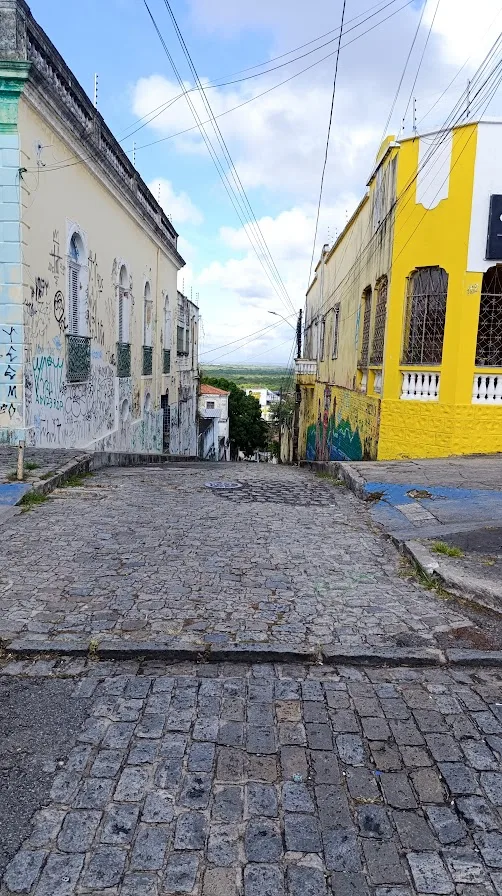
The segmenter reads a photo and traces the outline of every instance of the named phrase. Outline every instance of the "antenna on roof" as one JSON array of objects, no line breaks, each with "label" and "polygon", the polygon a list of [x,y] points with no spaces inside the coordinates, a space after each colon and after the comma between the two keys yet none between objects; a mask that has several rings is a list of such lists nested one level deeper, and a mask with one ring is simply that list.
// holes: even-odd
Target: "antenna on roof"
[{"label": "antenna on roof", "polygon": [[98,104],[98,75],[96,72],[94,75],[94,106],[97,110]]},{"label": "antenna on roof", "polygon": [[328,244],[331,244],[331,242],[330,227],[328,224],[328,233],[327,238]]},{"label": "antenna on roof", "polygon": [[159,179],[158,186],[158,193],[157,198],[159,203],[160,203],[161,189],[161,183]]},{"label": "antenna on roof", "polygon": [[133,166],[136,167],[136,142],[133,142],[132,159]]},{"label": "antenna on roof", "polygon": [[417,109],[416,104],[416,99],[417,98],[413,97],[413,134],[416,135],[417,133],[417,124],[416,113]]}]

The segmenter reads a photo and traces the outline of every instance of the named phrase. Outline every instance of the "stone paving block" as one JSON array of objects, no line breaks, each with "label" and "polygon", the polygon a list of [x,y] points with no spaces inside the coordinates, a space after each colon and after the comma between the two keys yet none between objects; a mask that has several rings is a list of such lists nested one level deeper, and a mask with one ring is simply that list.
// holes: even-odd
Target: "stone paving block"
[{"label": "stone paving block", "polygon": [[357,872],[361,871],[361,864],[357,836],[353,830],[342,829],[326,830],[323,829],[322,836],[326,866],[330,871],[347,872]]},{"label": "stone paving block", "polygon": [[396,747],[386,742],[376,741],[370,742],[370,751],[376,767],[379,773],[386,772],[399,771],[403,766],[399,749]]},{"label": "stone paving block", "polygon": [[484,798],[475,796],[457,798],[456,803],[457,808],[469,827],[472,829],[485,831],[496,830],[500,827],[500,820],[496,812]]},{"label": "stone paving block", "polygon": [[391,734],[389,726],[386,720],[383,718],[364,717],[362,720],[363,731],[366,738],[370,740],[385,740],[390,738]]},{"label": "stone paving block", "polygon": [[191,893],[194,888],[196,882],[199,865],[199,857],[193,853],[171,853],[169,857],[162,885],[162,893],[168,896],[168,894]]},{"label": "stone paving block", "polygon": [[482,884],[488,880],[488,872],[482,861],[481,857],[472,849],[463,847],[443,851],[443,856],[452,878],[456,884],[462,883],[469,884]]},{"label": "stone paving block", "polygon": [[168,791],[157,790],[147,795],[142,812],[142,820],[151,823],[167,823],[172,821],[174,814],[173,799]]},{"label": "stone paving block", "polygon": [[348,768],[346,774],[346,780],[349,792],[352,798],[357,801],[372,802],[381,800],[381,796],[374,772],[369,769],[357,767],[355,768]]},{"label": "stone paving block", "polygon": [[159,746],[159,741],[154,741],[141,740],[132,745],[127,757],[127,763],[133,765],[150,764],[154,762],[157,757]]},{"label": "stone paving block", "polygon": [[217,758],[216,779],[220,781],[233,782],[238,782],[243,780],[244,776],[244,754],[242,750],[233,748],[219,747],[217,753]]},{"label": "stone paving block", "polygon": [[295,852],[299,852],[312,853],[320,851],[322,848],[318,822],[314,816],[295,812],[293,813],[286,812],[284,816],[284,822],[286,849]]},{"label": "stone paving block", "polygon": [[278,813],[278,808],[277,795],[275,787],[271,785],[252,782],[248,784],[246,788],[247,804],[247,810],[249,815],[256,815],[264,817],[277,817]]},{"label": "stone paving block", "polygon": [[62,827],[57,840],[59,849],[64,852],[73,853],[80,853],[89,850],[92,844],[97,829],[101,819],[102,813],[96,810],[81,810],[79,811],[71,811],[65,816]]},{"label": "stone paving block", "polygon": [[244,726],[242,722],[228,721],[224,721],[219,724],[218,743],[222,745],[234,747],[242,746],[244,742]]},{"label": "stone paving block", "polygon": [[296,745],[303,746],[307,743],[305,727],[300,723],[283,722],[278,724],[278,737],[280,745]]},{"label": "stone paving block", "polygon": [[368,874],[373,885],[387,884],[386,885],[407,883],[407,876],[401,863],[397,849],[393,843],[385,841],[372,840],[366,839],[362,843]]},{"label": "stone paving block", "polygon": [[178,800],[180,805],[191,808],[202,809],[206,808],[209,802],[211,790],[211,776],[203,772],[199,773],[190,773],[185,776],[181,792]]},{"label": "stone paving block", "polygon": [[284,780],[293,778],[300,775],[302,779],[306,779],[308,775],[309,769],[305,748],[293,746],[282,746],[280,750],[280,763]]},{"label": "stone paving block", "polygon": [[302,704],[297,700],[277,700],[275,706],[277,722],[300,722],[302,718]]},{"label": "stone paving block", "polygon": [[377,839],[391,839],[393,832],[387,812],[382,806],[367,805],[358,808],[356,811],[356,816],[361,836]]},{"label": "stone paving block", "polygon": [[171,829],[169,825],[151,824],[141,823],[135,840],[130,862],[129,869],[135,871],[155,871],[160,870],[163,866],[165,854],[171,838]]},{"label": "stone paving block", "polygon": [[384,772],[379,777],[379,781],[382,787],[385,799],[392,807],[400,809],[414,809],[417,805],[416,800],[406,774],[399,772]]},{"label": "stone paving block", "polygon": [[327,889],[325,876],[322,871],[316,868],[290,864],[287,869],[287,874],[288,896],[327,896]]},{"label": "stone paving block", "polygon": [[179,759],[166,759],[158,765],[155,775],[155,785],[161,789],[165,790],[174,795],[178,791],[182,776],[182,761]]},{"label": "stone paving block", "polygon": [[82,885],[90,889],[94,889],[100,891],[118,885],[122,877],[125,865],[127,855],[126,850],[119,847],[109,846],[101,846],[91,854],[90,860],[82,879]]},{"label": "stone paving block", "polygon": [[117,748],[119,749],[127,746],[133,734],[135,727],[135,723],[121,722],[117,722],[109,725],[109,726],[102,740],[101,746],[105,748]]},{"label": "stone paving block", "polygon": [[359,733],[360,727],[357,717],[353,711],[348,709],[344,709],[337,711],[330,711],[329,716],[330,714],[331,727],[335,733],[341,733],[345,734],[350,733]]},{"label": "stone paving block", "polygon": [[333,750],[312,750],[310,756],[315,783],[320,784],[335,784],[340,782],[340,773],[336,757]]},{"label": "stone paving block", "polygon": [[480,783],[490,801],[497,807],[502,807],[502,773],[490,772],[482,772],[480,775]]},{"label": "stone paving block", "polygon": [[284,811],[291,812],[314,812],[314,804],[311,796],[305,784],[299,784],[292,782],[285,782],[282,787],[282,804]]},{"label": "stone paving block", "polygon": [[489,868],[498,869],[502,869],[502,834],[496,831],[489,832],[479,832],[474,834],[474,840],[486,864]]},{"label": "stone paving block", "polygon": [[267,754],[274,754],[276,751],[276,734],[273,726],[258,725],[254,724],[248,724],[247,728],[246,747],[248,753]]},{"label": "stone paving block", "polygon": [[66,810],[58,808],[50,807],[39,810],[32,819],[33,828],[29,840],[30,846],[35,848],[45,846],[56,839],[61,827],[64,818],[66,814]]},{"label": "stone paving block", "polygon": [[439,848],[439,845],[435,839],[425,819],[416,812],[394,810],[392,814],[395,825],[402,845],[405,850],[435,850]]},{"label": "stone paving block", "polygon": [[12,893],[28,893],[37,879],[47,855],[47,851],[41,850],[36,850],[22,849],[12,860],[9,864],[5,872],[3,879],[4,886]]},{"label": "stone paving block", "polygon": [[430,768],[422,768],[409,774],[414,789],[417,794],[420,805],[427,803],[442,803],[444,799],[444,789],[439,776],[435,770]]},{"label": "stone paving block", "polygon": [[271,783],[276,781],[278,776],[277,763],[276,756],[262,756],[250,754],[246,758],[246,773],[248,780],[255,781],[263,781]]},{"label": "stone paving block", "polygon": [[433,761],[427,750],[421,747],[411,746],[401,746],[399,750],[404,766],[408,768],[425,768],[433,765]]},{"label": "stone paving block", "polygon": [[91,769],[91,774],[96,777],[112,778],[117,774],[123,761],[123,753],[119,750],[102,750],[98,752]]},{"label": "stone paving block", "polygon": [[279,826],[276,822],[266,818],[252,818],[246,825],[244,840],[244,846],[246,857],[249,862],[274,862],[281,858],[282,854],[282,841]]},{"label": "stone paving block", "polygon": [[328,830],[339,827],[350,828],[353,824],[345,791],[341,785],[320,785],[315,788],[315,793],[320,823],[323,830]]},{"label": "stone paving block", "polygon": [[419,893],[430,894],[449,894],[455,892],[455,887],[449,874],[438,853],[430,852],[410,853],[409,852],[407,857],[414,883]]},{"label": "stone paving block", "polygon": [[333,743],[330,725],[317,722],[307,722],[305,725],[308,747],[312,750],[328,750],[332,749]]},{"label": "stone paving block", "polygon": [[131,843],[134,836],[139,815],[139,806],[132,804],[114,804],[109,807],[105,813],[103,829],[101,835],[101,841],[104,843],[118,845],[125,845]]},{"label": "stone paving block", "polygon": [[477,770],[482,771],[497,770],[499,766],[499,762],[494,755],[488,744],[482,741],[471,739],[463,739],[461,742],[461,747],[470,766]]},{"label": "stone paving block", "polygon": [[285,896],[284,881],[284,877],[282,869],[278,865],[248,864],[244,870],[244,892],[245,896]]},{"label": "stone paving block", "polygon": [[439,768],[448,788],[452,795],[471,794],[475,794],[480,792],[480,790],[477,777],[473,770],[469,768],[467,764],[461,763],[439,763]]},{"label": "stone paving block", "polygon": [[467,835],[466,826],[453,809],[448,806],[427,806],[425,810],[428,818],[440,842],[445,845],[455,843],[462,839]]},{"label": "stone paving block", "polygon": [[219,822],[238,822],[242,821],[244,796],[242,787],[237,785],[227,785],[215,787],[212,808],[212,818]]},{"label": "stone paving block", "polygon": [[35,896],[73,896],[84,862],[84,856],[80,854],[71,855],[59,853],[50,853],[34,892]]},{"label": "stone paving block", "polygon": [[105,807],[109,801],[115,784],[114,779],[104,778],[89,778],[83,782],[77,798],[76,805],[79,808],[92,808],[101,809]]},{"label": "stone paving block", "polygon": [[231,896],[237,896],[237,892],[236,874],[235,870],[226,868],[208,868],[204,874],[202,896]]},{"label": "stone paving block", "polygon": [[218,866],[229,867],[235,867],[237,862],[239,849],[238,844],[238,833],[235,826],[210,824],[207,852],[207,858],[209,862]]},{"label": "stone paving block", "polygon": [[[184,756],[187,746],[187,737],[184,733],[168,732],[162,739],[162,740],[158,747],[158,753],[161,758],[172,761],[176,759],[180,759]],[[194,735],[193,739],[198,740],[195,736],[195,725],[194,727]]]},{"label": "stone paving block", "polygon": [[333,872],[331,876],[331,883],[333,896],[369,896],[369,892],[364,873],[355,873]]},{"label": "stone paving block", "polygon": [[412,720],[407,720],[403,721],[399,720],[391,720],[389,724],[396,742],[398,745],[409,746],[419,746],[424,743],[424,739],[417,726]]},{"label": "stone paving block", "polygon": [[158,880],[156,875],[145,873],[127,873],[123,879],[122,887],[120,892],[121,896],[158,896],[159,892],[158,887]]},{"label": "stone paving block", "polygon": [[122,802],[136,802],[142,800],[146,793],[149,781],[149,770],[143,766],[128,766],[123,771],[120,777],[114,793],[114,800]]},{"label": "stone paving block", "polygon": [[274,703],[252,703],[247,705],[247,721],[252,725],[265,726],[269,727],[274,725],[275,720],[274,707]]},{"label": "stone paving block", "polygon": [[340,760],[348,765],[356,766],[364,764],[364,748],[362,740],[359,736],[350,734],[341,734],[336,737],[336,746]]},{"label": "stone paving block", "polygon": [[174,841],[174,848],[182,850],[197,850],[204,849],[207,834],[208,824],[206,817],[200,812],[193,811],[182,814],[177,818]]}]

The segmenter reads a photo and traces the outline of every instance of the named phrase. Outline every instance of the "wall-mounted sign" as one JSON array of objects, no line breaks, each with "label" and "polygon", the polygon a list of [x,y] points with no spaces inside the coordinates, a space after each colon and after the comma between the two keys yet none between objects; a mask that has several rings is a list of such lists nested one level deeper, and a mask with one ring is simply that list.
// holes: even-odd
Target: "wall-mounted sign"
[{"label": "wall-mounted sign", "polygon": [[498,194],[493,194],[490,198],[490,204],[488,228],[486,256],[487,260],[502,260],[502,195]]}]

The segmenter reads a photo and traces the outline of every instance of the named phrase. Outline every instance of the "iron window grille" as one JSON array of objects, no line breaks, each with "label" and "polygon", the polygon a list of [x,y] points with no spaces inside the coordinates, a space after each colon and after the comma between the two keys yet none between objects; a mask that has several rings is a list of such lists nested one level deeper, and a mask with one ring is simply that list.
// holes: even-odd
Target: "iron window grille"
[{"label": "iron window grille", "polygon": [[153,347],[144,345],[143,348],[143,363],[142,368],[143,376],[151,376],[153,369]]},{"label": "iron window grille", "polygon": [[332,358],[335,359],[338,357],[339,340],[340,320],[340,305],[339,303],[334,306],[333,335],[333,347]]},{"label": "iron window grille", "polygon": [[493,266],[486,271],[483,277],[481,295],[476,352],[476,366],[502,367],[502,266]]},{"label": "iron window grille", "polygon": [[372,291],[371,287],[367,287],[364,292],[362,301],[363,321],[363,325],[359,363],[359,367],[367,367],[368,363],[370,334],[372,295]]},{"label": "iron window grille", "polygon": [[131,377],[131,346],[129,343],[117,342],[117,377]]},{"label": "iron window grille", "polygon": [[321,321],[320,332],[320,340],[319,359],[322,360],[324,359],[325,348],[325,344],[326,322],[324,316]]},{"label": "iron window grille", "polygon": [[386,276],[377,283],[377,295],[373,336],[370,363],[374,365],[383,363],[384,342],[386,321],[388,288],[388,280]]},{"label": "iron window grille", "polygon": [[163,355],[163,374],[169,374],[171,369],[171,351],[164,348]]},{"label": "iron window grille", "polygon": [[185,349],[185,327],[177,325],[177,356],[185,356],[187,353]]},{"label": "iron window grille", "polygon": [[441,364],[443,347],[448,284],[448,273],[441,267],[422,267],[412,273],[408,280],[403,357],[403,364]]},{"label": "iron window grille", "polygon": [[82,382],[89,379],[91,370],[91,341],[90,337],[67,334],[66,338],[67,354],[67,378],[68,382]]}]

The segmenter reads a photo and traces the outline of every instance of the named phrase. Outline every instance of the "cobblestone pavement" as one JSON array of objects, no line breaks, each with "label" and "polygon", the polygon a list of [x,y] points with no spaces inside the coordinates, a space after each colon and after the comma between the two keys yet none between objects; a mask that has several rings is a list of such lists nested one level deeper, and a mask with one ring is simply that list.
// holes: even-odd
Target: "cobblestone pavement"
[{"label": "cobblestone pavement", "polygon": [[502,453],[482,456],[479,455],[445,458],[431,458],[395,461],[361,462],[350,462],[350,466],[367,482],[374,481],[401,484],[415,483],[424,486],[432,486],[471,489],[485,489],[502,490]]},{"label": "cobblestone pavement", "polygon": [[2,896],[24,893],[33,896],[72,896],[78,894],[113,896],[407,896],[414,894],[502,895],[501,771],[502,745],[502,671],[486,669],[457,670],[368,669],[319,666],[123,664],[41,660],[33,664],[13,662],[4,666],[3,675],[61,676],[73,682],[73,700],[90,700],[89,714],[64,765],[53,779],[50,801],[34,815],[32,830],[4,874]]},{"label": "cobblestone pavement", "polygon": [[[0,635],[8,639],[20,634],[28,638],[126,639],[202,648],[232,644],[298,647],[341,646],[346,648],[434,646],[473,627],[468,617],[400,571],[399,554],[371,525],[368,508],[347,490],[296,468],[246,464],[207,467],[196,464],[164,468],[108,469],[88,478],[82,487],[59,489],[46,503],[10,519],[2,528],[2,569],[0,575]],[[233,489],[207,488],[207,483],[228,484],[234,481],[242,487]]]},{"label": "cobblestone pavement", "polygon": [[[76,450],[61,450],[26,448],[25,453],[25,474],[28,481],[33,483],[54,473],[61,467],[68,463],[81,457],[85,454],[84,449]],[[17,471],[17,461],[18,451],[17,447],[0,446],[0,484],[12,481]]]}]

